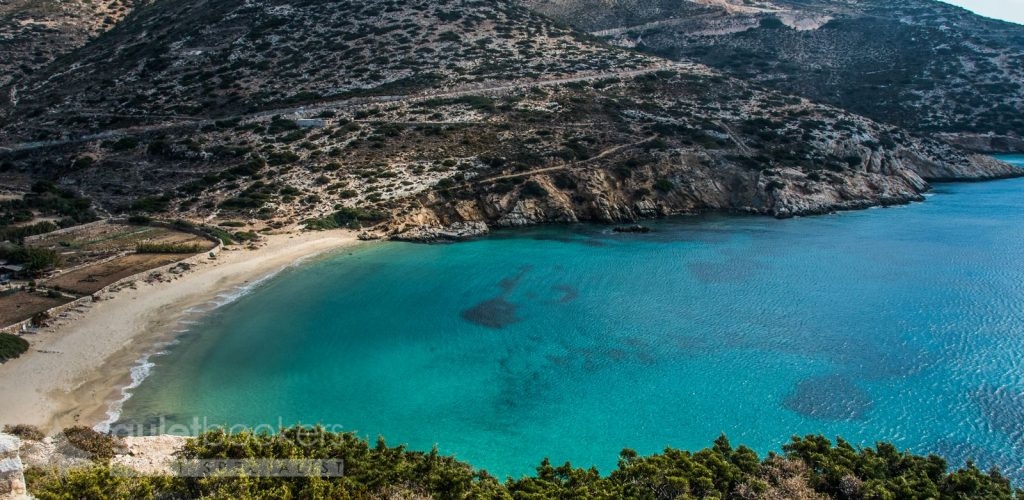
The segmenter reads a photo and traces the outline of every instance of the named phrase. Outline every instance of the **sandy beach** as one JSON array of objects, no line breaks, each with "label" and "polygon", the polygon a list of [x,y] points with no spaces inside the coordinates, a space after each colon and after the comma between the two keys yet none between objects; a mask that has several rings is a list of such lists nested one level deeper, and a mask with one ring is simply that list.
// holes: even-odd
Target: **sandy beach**
[{"label": "sandy beach", "polygon": [[172,338],[174,327],[190,308],[211,302],[220,293],[259,279],[305,258],[360,243],[355,233],[348,230],[269,235],[258,249],[227,248],[214,259],[206,258],[189,272],[167,281],[150,283],[140,281],[133,287],[106,294],[101,301],[90,303],[83,312],[57,319],[51,326],[24,337],[31,342],[30,350],[19,358],[0,365],[0,424],[31,424],[51,433],[72,424],[93,425],[104,420],[110,402],[120,397],[120,389],[130,382],[129,370],[143,354],[151,351],[156,343]]}]

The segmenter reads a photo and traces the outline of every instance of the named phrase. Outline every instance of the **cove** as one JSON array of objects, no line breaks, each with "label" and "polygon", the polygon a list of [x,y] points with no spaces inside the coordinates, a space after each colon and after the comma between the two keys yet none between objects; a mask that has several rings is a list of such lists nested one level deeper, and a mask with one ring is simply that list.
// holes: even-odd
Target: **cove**
[{"label": "cove", "polygon": [[915,451],[941,453],[957,464],[971,457],[983,467],[998,465],[1018,482],[1024,475],[1024,178],[999,182],[939,185],[924,204],[788,220],[712,215],[655,221],[649,234],[614,234],[608,227],[584,225],[504,231],[483,239],[453,245],[377,244],[323,258],[286,271],[245,296],[204,316],[164,355],[153,358],[152,372],[123,407],[122,423],[187,423],[196,417],[212,424],[327,424],[423,450],[437,448],[499,476],[529,473],[543,458],[610,471],[622,447],[648,454],[669,446],[686,449],[706,448],[721,433],[762,453],[777,449],[794,434],[821,433],[865,446],[884,439]]}]

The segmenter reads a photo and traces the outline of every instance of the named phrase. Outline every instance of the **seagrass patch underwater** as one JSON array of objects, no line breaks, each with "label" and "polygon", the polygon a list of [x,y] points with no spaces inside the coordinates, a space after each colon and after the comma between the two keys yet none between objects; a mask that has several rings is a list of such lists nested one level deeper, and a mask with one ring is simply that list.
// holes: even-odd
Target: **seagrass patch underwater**
[{"label": "seagrass patch underwater", "polygon": [[205,316],[165,355],[152,358],[153,371],[123,408],[122,423],[206,421],[211,424],[326,423],[427,451],[432,445],[498,475],[530,473],[542,457],[609,470],[622,447],[652,454],[667,446],[698,450],[723,433],[764,453],[796,434],[821,433],[867,445],[883,439],[919,452],[939,452],[957,465],[972,457],[983,467],[998,465],[1019,483],[1024,476],[1024,259],[1024,179],[939,186],[924,204],[781,221],[759,217],[699,216],[654,222],[649,234],[616,234],[601,226],[548,227],[500,233],[458,245],[379,244],[325,258],[282,273],[246,296]]}]

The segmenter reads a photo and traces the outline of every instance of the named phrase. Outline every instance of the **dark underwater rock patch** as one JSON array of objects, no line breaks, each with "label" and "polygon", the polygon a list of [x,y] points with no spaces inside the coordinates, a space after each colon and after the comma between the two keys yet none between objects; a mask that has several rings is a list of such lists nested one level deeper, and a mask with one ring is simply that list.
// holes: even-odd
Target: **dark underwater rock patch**
[{"label": "dark underwater rock patch", "polygon": [[507,326],[518,322],[519,318],[516,316],[517,306],[509,302],[502,297],[497,297],[480,303],[473,307],[462,311],[461,317],[468,322],[489,328],[496,329],[501,329]]},{"label": "dark underwater rock patch", "polygon": [[562,284],[552,287],[555,291],[559,292],[563,295],[557,299],[557,303],[566,303],[570,302],[574,300],[578,297],[578,290],[571,286]]},{"label": "dark underwater rock patch", "polygon": [[498,284],[499,288],[502,290],[503,294],[507,294],[513,291],[519,284],[525,276],[528,273],[533,270],[533,266],[526,265],[521,267],[517,273],[513,276],[500,280]]},{"label": "dark underwater rock patch", "polygon": [[785,407],[802,415],[822,420],[862,420],[874,405],[868,393],[860,388],[849,378],[839,375],[830,375],[803,380],[798,383],[794,392],[784,400]]}]

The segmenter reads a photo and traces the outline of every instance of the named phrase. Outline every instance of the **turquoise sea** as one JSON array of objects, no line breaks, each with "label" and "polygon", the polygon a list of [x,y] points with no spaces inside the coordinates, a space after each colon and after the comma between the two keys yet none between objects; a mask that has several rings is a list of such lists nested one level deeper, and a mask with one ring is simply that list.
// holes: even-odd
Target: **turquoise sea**
[{"label": "turquoise sea", "polygon": [[715,215],[655,221],[649,234],[615,234],[601,225],[560,226],[501,232],[483,239],[454,245],[375,244],[321,258],[287,270],[234,301],[200,317],[166,353],[151,358],[151,373],[124,405],[121,423],[190,423],[194,417],[211,424],[324,423],[425,451],[434,446],[500,476],[529,473],[543,458],[611,471],[622,447],[652,454],[668,446],[692,450],[707,447],[721,432],[764,453],[778,448],[794,434],[822,433],[865,445],[886,439],[917,452],[939,452],[958,464],[971,457],[984,467],[999,465],[1020,483],[1024,473],[1024,179],[984,183],[939,185],[926,203],[791,220]]}]

